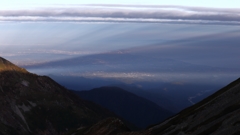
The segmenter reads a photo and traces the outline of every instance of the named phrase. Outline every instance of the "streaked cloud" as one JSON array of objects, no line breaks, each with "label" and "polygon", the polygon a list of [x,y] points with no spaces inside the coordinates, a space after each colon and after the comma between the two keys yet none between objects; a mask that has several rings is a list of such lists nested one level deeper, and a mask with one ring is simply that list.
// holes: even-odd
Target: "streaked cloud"
[{"label": "streaked cloud", "polygon": [[94,54],[94,52],[80,51],[72,51],[58,50],[52,50],[42,49],[30,50],[30,49],[27,51],[21,53],[26,54],[34,54],[38,53],[43,54],[55,54],[70,55],[81,55]]},{"label": "streaked cloud", "polygon": [[189,7],[177,6],[155,6],[123,5],[63,5],[57,5],[53,7],[34,7],[26,9],[8,10],[0,10],[0,21],[47,21],[47,22],[52,21],[57,22],[61,21],[74,22],[151,22],[155,23],[162,22],[171,22],[194,23],[233,24],[240,24],[240,9],[232,9],[210,8]]},{"label": "streaked cloud", "polygon": [[[57,60],[66,58],[70,58],[76,56],[88,55],[92,55],[98,52],[88,51],[73,51],[57,50],[51,49],[53,50],[43,49],[26,49],[28,50],[24,50],[12,53],[10,52],[4,52],[0,51],[0,55],[3,57],[12,57],[19,58],[16,60],[12,59],[14,60],[11,61],[19,66],[26,66],[42,64]],[[42,55],[46,56],[50,56],[49,57],[48,59],[41,59],[41,60],[34,58],[35,57],[39,55],[43,57]],[[20,56],[26,59],[20,60],[19,61]],[[55,58],[54,56],[55,54]],[[28,57],[30,56],[30,58]]]},{"label": "streaked cloud", "polygon": [[57,50],[53,50],[41,49],[31,50],[33,49],[29,49],[25,51],[21,51],[16,53],[8,53],[0,52],[1,54],[1,56],[18,56],[22,55],[35,54],[52,54],[67,55],[84,55],[95,54],[94,52],[80,51],[71,51]]}]

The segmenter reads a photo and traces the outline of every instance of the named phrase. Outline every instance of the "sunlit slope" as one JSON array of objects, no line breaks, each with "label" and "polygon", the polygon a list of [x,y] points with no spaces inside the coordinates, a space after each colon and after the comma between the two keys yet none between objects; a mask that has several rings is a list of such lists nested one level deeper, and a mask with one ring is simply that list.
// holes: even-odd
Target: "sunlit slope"
[{"label": "sunlit slope", "polygon": [[24,73],[29,73],[23,68],[21,68],[13,64],[5,59],[1,57],[0,58],[0,72],[7,71],[14,71]]}]

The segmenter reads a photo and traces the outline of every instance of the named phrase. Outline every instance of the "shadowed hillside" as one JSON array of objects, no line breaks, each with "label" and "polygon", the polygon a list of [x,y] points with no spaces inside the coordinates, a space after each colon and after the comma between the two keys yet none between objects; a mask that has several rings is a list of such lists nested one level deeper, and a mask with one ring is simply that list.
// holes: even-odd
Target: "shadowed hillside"
[{"label": "shadowed hillside", "polygon": [[[178,114],[161,123],[151,127],[145,130],[136,132],[130,132],[128,131],[116,133],[110,132],[105,132],[104,135],[207,135],[211,134],[218,135],[239,135],[240,133],[240,79],[238,79],[202,101],[182,111]],[[106,127],[103,129],[106,129],[114,123],[110,122],[104,122],[104,121],[94,125],[93,127]],[[97,134],[104,130],[101,128],[96,129],[94,133]],[[86,135],[93,135],[93,131],[91,134],[87,134],[90,132],[82,132]],[[116,126],[118,122],[115,121]]]},{"label": "shadowed hillside", "polygon": [[[240,135],[240,79],[233,82],[202,101],[182,111],[178,114],[161,123],[142,131],[131,132],[122,121],[114,117],[115,115],[107,110],[91,102],[80,99],[77,95],[66,89],[48,77],[35,75],[28,72],[24,69],[18,67],[6,60],[0,57],[0,119],[0,134],[5,135],[29,135],[33,134],[40,135],[56,135],[60,134],[91,135],[172,135],[205,135],[209,134],[220,135]],[[102,87],[102,92],[97,94],[96,98],[102,94],[107,94],[99,100],[111,99],[113,106],[115,106],[115,103],[121,102],[122,107],[130,106],[129,110],[132,109],[136,111],[135,114],[141,114],[145,119],[148,115],[145,112],[153,113],[153,115],[156,119],[162,115],[148,108],[151,105],[143,102],[144,100],[125,92],[118,88],[114,88],[113,92],[108,90],[113,87]],[[141,107],[135,108],[137,105],[133,104],[133,96],[137,104],[138,103],[142,103]],[[141,112],[139,108],[144,108]]]},{"label": "shadowed hillside", "polygon": [[215,93],[197,104],[184,110],[172,118],[160,124],[150,128],[151,134],[167,134],[176,135],[180,134],[199,135],[203,135],[215,133],[213,134],[218,135],[236,135],[240,133],[240,97],[240,78]]},{"label": "shadowed hillside", "polygon": [[169,117],[173,115],[173,113],[167,110],[160,107],[156,104],[148,100],[126,91],[120,88],[116,87],[100,87],[102,88],[98,88],[88,91],[75,91],[75,93],[79,95],[81,98],[92,101],[110,110],[121,117],[132,123],[138,127],[141,128],[145,128],[150,125],[152,125],[164,120]]},{"label": "shadowed hillside", "polygon": [[45,134],[43,135],[51,134],[53,135],[67,132],[72,129],[77,129],[75,128],[90,126],[95,123],[104,118],[114,116],[114,114],[103,108],[90,102],[85,101],[81,99],[74,94],[58,84],[48,77],[44,76],[39,76],[30,73],[23,69],[18,67],[6,60],[0,57],[0,110],[1,108],[0,115],[0,134],[6,135],[13,134]]}]

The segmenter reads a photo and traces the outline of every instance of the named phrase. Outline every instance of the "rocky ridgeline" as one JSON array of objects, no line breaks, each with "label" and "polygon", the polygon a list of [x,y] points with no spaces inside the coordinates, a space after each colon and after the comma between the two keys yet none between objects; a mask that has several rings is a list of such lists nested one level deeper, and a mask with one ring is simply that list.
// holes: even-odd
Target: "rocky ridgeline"
[{"label": "rocky ridgeline", "polygon": [[27,70],[26,70],[23,68],[21,68],[13,64],[5,59],[1,57],[0,58],[0,71],[3,71],[1,72],[6,71],[13,71],[25,73],[28,73]]},{"label": "rocky ridgeline", "polygon": [[90,126],[96,123],[104,118],[113,116],[115,115],[99,106],[89,102],[82,100],[69,91],[64,88],[48,77],[44,76],[39,76],[30,73],[23,69],[18,67],[6,60],[1,58],[0,61],[0,110],[0,134],[6,135],[13,134],[27,134],[57,134],[66,133],[73,129]]}]

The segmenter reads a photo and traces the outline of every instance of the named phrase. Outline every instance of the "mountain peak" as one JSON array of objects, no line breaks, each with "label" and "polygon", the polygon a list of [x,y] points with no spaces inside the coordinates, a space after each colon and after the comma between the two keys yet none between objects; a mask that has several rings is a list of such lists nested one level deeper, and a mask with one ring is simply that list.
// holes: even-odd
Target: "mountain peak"
[{"label": "mountain peak", "polygon": [[17,66],[5,59],[1,57],[0,58],[0,72],[7,71],[17,71],[23,73],[29,73],[23,68],[21,68]]},{"label": "mountain peak", "polygon": [[160,107],[156,104],[144,98],[138,96],[121,88],[117,87],[110,86],[107,86],[103,87],[97,88],[87,91],[75,91],[75,93],[79,95],[82,99],[89,100],[102,106],[106,108],[133,124],[140,129],[143,129],[149,126],[157,123],[173,115],[173,113],[165,109]]}]

